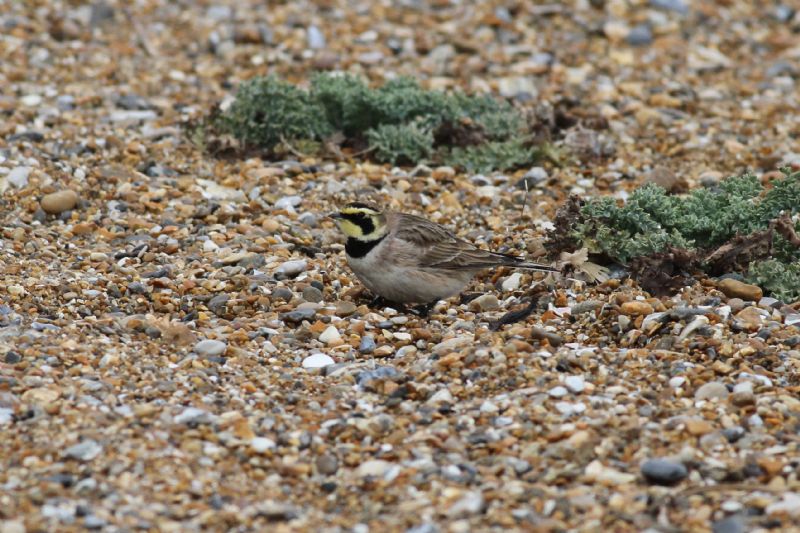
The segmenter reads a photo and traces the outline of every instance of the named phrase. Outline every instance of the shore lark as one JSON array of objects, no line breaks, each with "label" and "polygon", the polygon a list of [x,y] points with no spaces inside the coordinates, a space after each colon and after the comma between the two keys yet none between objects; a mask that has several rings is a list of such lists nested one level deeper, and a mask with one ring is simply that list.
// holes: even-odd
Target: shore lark
[{"label": "shore lark", "polygon": [[516,256],[484,250],[458,238],[447,228],[421,217],[410,214],[380,210],[369,204],[355,202],[348,204],[339,211],[330,215],[347,238],[345,249],[348,264],[359,279],[373,294],[395,303],[432,305],[439,300],[459,294],[479,271],[489,268],[503,266],[558,273],[556,268],[528,262]]}]

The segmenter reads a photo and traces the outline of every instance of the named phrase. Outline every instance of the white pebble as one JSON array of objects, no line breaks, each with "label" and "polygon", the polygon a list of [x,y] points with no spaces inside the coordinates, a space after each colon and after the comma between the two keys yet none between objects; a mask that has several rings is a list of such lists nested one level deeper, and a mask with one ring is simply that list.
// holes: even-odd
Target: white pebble
[{"label": "white pebble", "polygon": [[252,439],[250,444],[251,448],[257,453],[261,454],[276,447],[276,443],[271,439],[264,437],[256,437]]},{"label": "white pebble", "polygon": [[320,341],[326,344],[331,344],[340,342],[342,340],[340,335],[336,327],[331,325],[322,332],[319,337]]},{"label": "white pebble", "polygon": [[302,363],[303,368],[310,369],[316,369],[325,367],[334,364],[335,362],[331,357],[325,354],[320,353],[316,353],[309,356],[305,358]]},{"label": "white pebble", "polygon": [[550,390],[548,394],[552,397],[555,398],[561,398],[567,395],[568,391],[565,387],[561,386],[556,386]]},{"label": "white pebble", "polygon": [[521,284],[522,273],[515,272],[503,281],[501,286],[504,292],[510,292],[518,290]]},{"label": "white pebble", "polygon": [[585,390],[585,382],[582,376],[567,376],[564,382],[567,388],[573,393],[578,394]]},{"label": "white pebble", "polygon": [[219,356],[225,352],[227,348],[227,343],[218,340],[206,339],[199,342],[195,345],[194,350],[198,355],[209,357]]}]

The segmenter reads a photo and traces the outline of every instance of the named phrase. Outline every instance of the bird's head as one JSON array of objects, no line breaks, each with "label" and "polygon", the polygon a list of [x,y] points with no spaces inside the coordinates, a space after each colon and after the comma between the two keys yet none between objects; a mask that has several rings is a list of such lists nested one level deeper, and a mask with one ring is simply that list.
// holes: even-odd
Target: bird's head
[{"label": "bird's head", "polygon": [[329,215],[336,223],[339,228],[347,237],[366,242],[373,241],[383,238],[386,234],[388,230],[384,214],[373,205],[360,202],[352,202],[347,204],[337,212]]}]

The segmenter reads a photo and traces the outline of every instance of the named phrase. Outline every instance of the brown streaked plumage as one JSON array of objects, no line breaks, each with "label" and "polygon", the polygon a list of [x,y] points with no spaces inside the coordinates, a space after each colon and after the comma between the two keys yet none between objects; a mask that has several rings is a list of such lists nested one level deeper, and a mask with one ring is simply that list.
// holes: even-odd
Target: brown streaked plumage
[{"label": "brown streaked plumage", "polygon": [[382,212],[375,207],[365,203],[350,203],[339,212],[331,215],[348,238],[345,249],[349,266],[369,290],[385,299],[402,304],[415,303],[429,304],[460,293],[480,270],[499,266],[554,272],[559,270],[552,267],[530,263],[518,257],[481,249],[459,238],[447,228],[419,216],[391,211]]}]

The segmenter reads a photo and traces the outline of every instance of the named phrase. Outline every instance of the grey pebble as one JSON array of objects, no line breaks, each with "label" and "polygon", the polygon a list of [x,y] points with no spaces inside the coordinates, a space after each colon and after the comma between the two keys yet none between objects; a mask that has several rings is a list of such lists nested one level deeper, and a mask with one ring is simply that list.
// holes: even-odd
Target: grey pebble
[{"label": "grey pebble", "polygon": [[317,288],[313,286],[309,286],[304,288],[302,294],[303,299],[308,302],[318,303],[322,301],[324,297],[322,291]]},{"label": "grey pebble", "polygon": [[376,344],[372,336],[368,335],[362,337],[359,346],[359,352],[363,354],[370,353],[376,348]]},{"label": "grey pebble", "polygon": [[650,459],[644,462],[641,467],[641,474],[651,483],[659,485],[672,485],[684,479],[688,474],[686,467],[680,462],[662,458]]},{"label": "grey pebble", "polygon": [[92,439],[88,439],[66,449],[64,452],[64,456],[81,461],[90,461],[99,455],[103,450],[102,446]]}]

